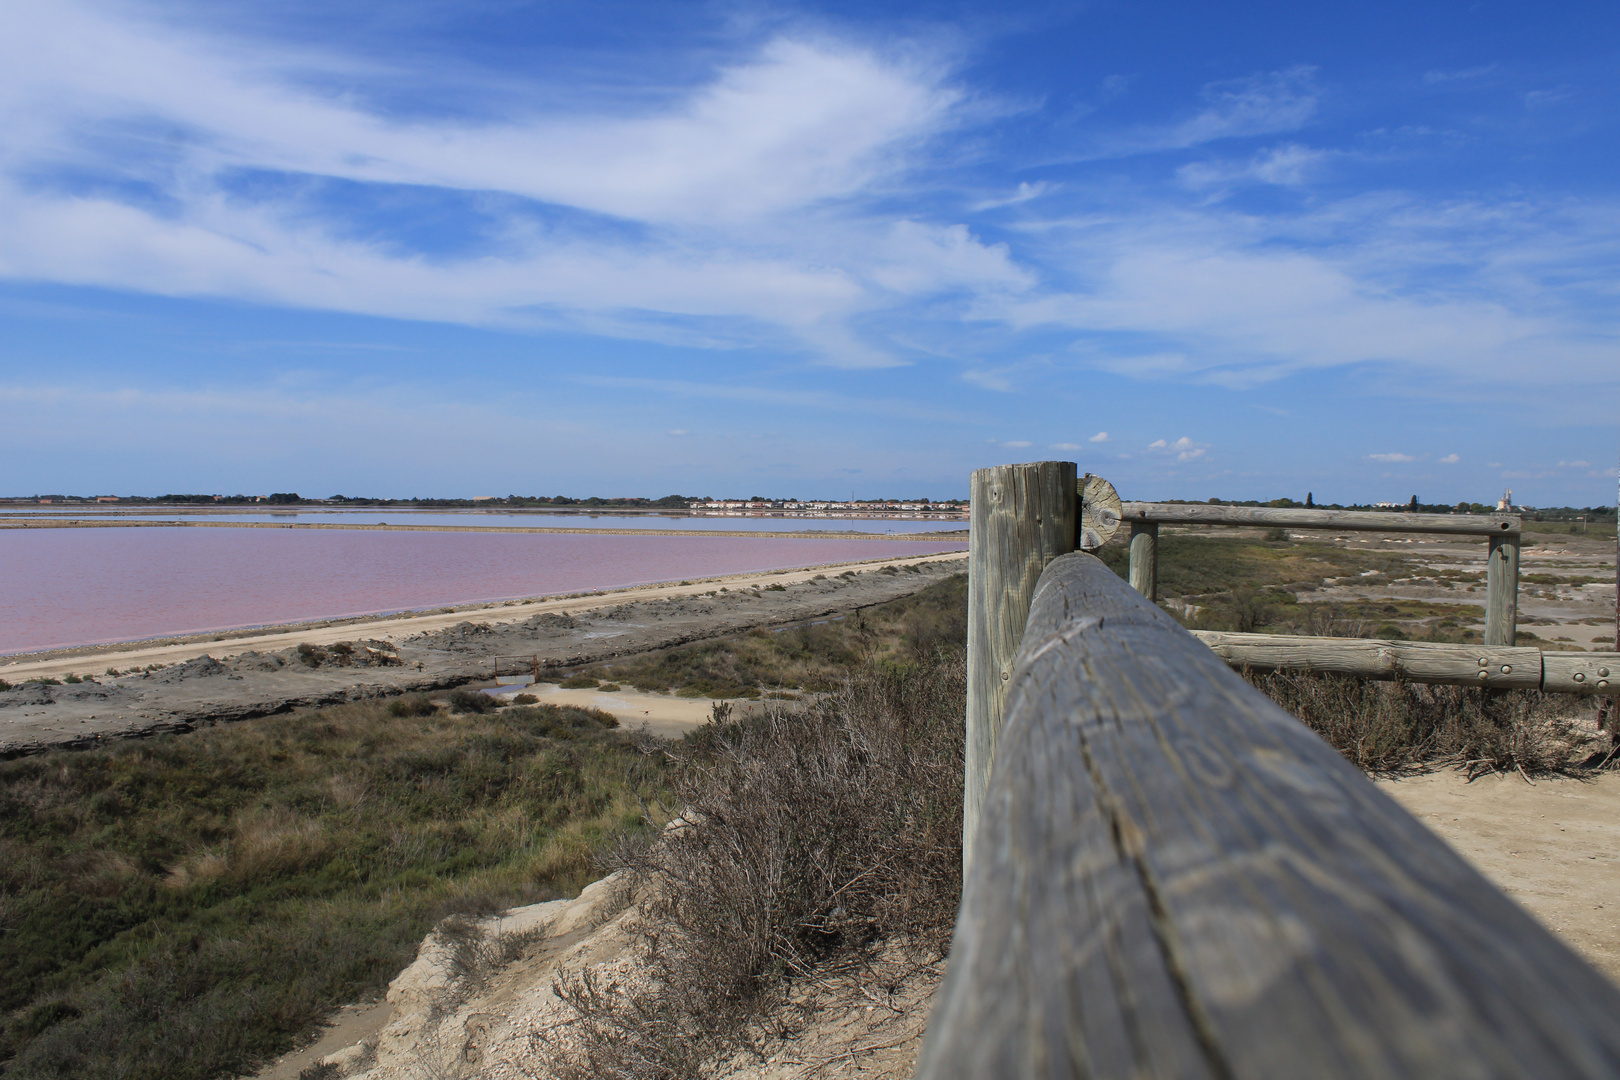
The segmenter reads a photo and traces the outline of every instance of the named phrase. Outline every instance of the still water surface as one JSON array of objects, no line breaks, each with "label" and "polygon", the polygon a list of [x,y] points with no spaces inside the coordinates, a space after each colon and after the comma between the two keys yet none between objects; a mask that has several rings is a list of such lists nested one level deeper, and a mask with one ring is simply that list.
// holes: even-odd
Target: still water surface
[{"label": "still water surface", "polygon": [[0,653],[7,653],[608,588],[853,560],[967,550],[965,542],[555,534],[159,528],[0,530]]},{"label": "still water surface", "polygon": [[565,512],[510,513],[460,510],[442,511],[390,510],[386,509],[235,512],[180,512],[155,508],[113,511],[83,508],[24,507],[0,509],[0,516],[61,517],[83,519],[106,517],[178,521],[308,523],[408,526],[450,526],[577,529],[642,529],[672,531],[721,531],[905,533],[966,530],[966,519],[909,519],[878,517],[823,517],[674,515]]}]

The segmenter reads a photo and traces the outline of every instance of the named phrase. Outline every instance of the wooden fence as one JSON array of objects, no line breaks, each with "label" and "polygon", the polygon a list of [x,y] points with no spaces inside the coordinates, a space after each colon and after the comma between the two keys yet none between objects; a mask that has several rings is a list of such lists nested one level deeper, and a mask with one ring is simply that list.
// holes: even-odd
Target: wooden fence
[{"label": "wooden fence", "polygon": [[1159,524],[1186,524],[1284,528],[1333,531],[1367,531],[1487,537],[1487,541],[1485,645],[1515,645],[1521,521],[1516,515],[1461,515],[1232,507],[1207,505],[1125,503],[1122,517],[1131,523],[1130,583],[1152,599],[1156,599],[1157,534]]},{"label": "wooden fence", "polygon": [[964,894],[947,976],[932,1014],[917,1074],[929,1080],[965,1077],[1611,1077],[1620,1075],[1620,992],[1495,888],[1315,735],[1228,669],[1214,652],[1093,557],[1073,550],[1076,469],[1072,463],[1044,462],[975,472],[970,537],[968,759]]}]

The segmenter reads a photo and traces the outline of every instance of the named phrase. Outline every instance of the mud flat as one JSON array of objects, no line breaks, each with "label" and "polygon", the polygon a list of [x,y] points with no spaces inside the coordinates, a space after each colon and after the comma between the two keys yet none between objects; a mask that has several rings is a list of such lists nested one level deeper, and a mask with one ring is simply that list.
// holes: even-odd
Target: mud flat
[{"label": "mud flat", "polygon": [[[96,745],[104,740],[194,729],[200,725],[493,680],[496,657],[523,658],[547,671],[749,630],[838,615],[915,592],[942,577],[965,570],[965,557],[953,553],[749,575],[403,616],[308,624],[242,633],[70,650],[20,657],[0,667],[0,678],[14,685],[0,692],[0,756],[12,757],[56,747]],[[701,721],[691,704],[670,697],[670,715],[655,723],[650,703],[607,703],[626,720],[677,730]]]}]

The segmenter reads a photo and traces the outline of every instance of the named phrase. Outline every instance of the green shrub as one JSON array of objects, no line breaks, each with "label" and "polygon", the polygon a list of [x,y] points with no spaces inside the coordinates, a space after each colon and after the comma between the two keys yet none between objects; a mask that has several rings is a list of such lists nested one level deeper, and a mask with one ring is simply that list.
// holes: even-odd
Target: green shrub
[{"label": "green shrub", "polygon": [[491,695],[458,689],[451,692],[447,699],[452,711],[462,713],[483,714],[499,707],[499,703]]},{"label": "green shrub", "polygon": [[576,674],[564,678],[558,685],[565,689],[588,689],[598,687],[599,679],[586,674]]},{"label": "green shrub", "polygon": [[386,710],[389,715],[395,717],[422,717],[435,715],[438,711],[434,702],[425,695],[417,694],[398,698],[388,703]]}]

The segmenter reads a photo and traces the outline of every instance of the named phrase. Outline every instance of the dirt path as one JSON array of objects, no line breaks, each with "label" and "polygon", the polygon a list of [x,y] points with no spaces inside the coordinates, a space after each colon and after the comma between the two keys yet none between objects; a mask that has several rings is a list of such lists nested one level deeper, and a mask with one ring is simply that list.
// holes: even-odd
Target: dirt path
[{"label": "dirt path", "polygon": [[1488,775],[1469,782],[1462,773],[1450,771],[1396,780],[1381,780],[1377,784],[1455,848],[1467,860],[1613,980],[1620,982],[1620,773],[1602,773],[1591,779],[1546,778],[1530,783],[1519,776]]}]

